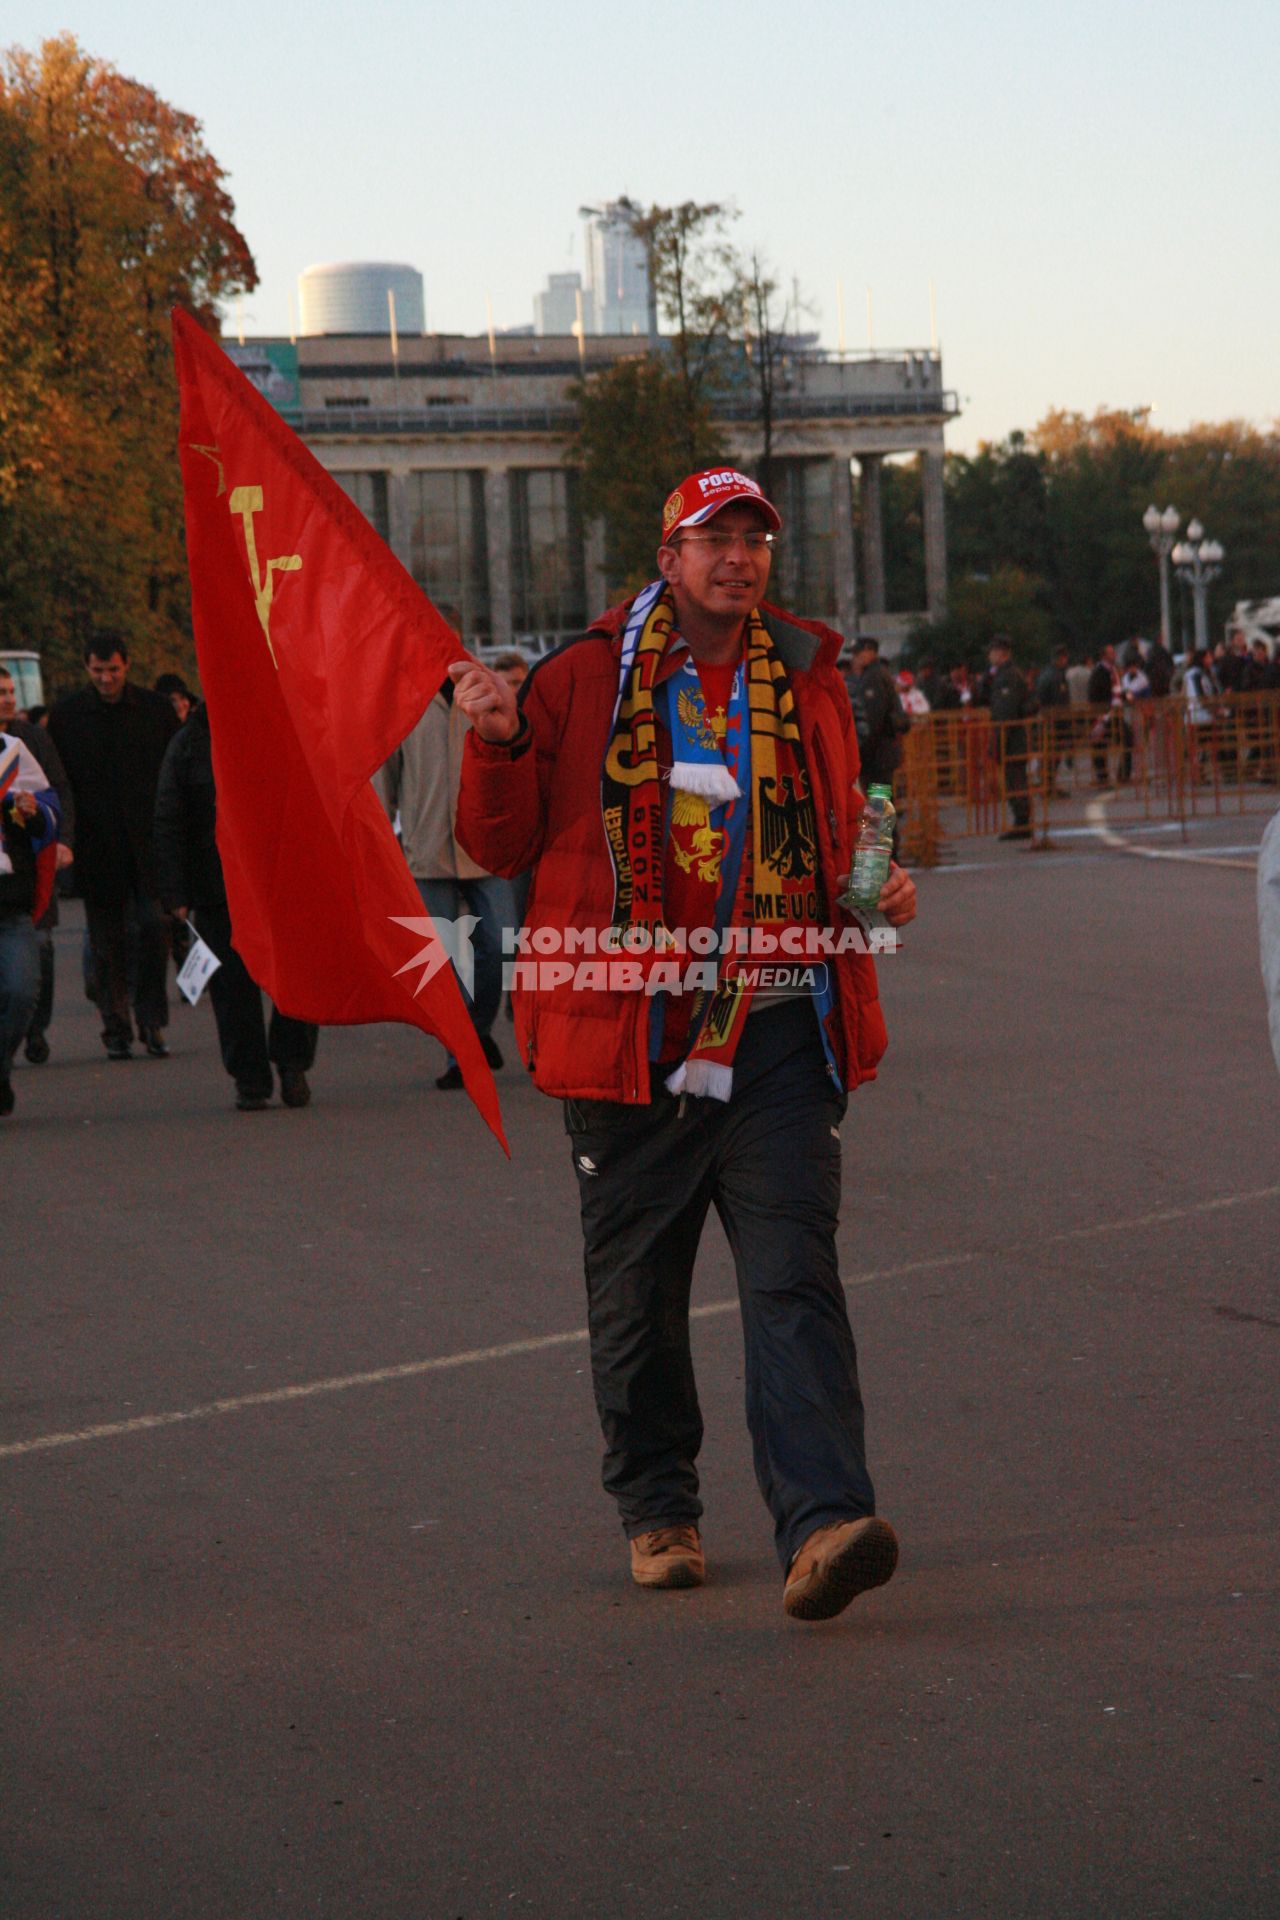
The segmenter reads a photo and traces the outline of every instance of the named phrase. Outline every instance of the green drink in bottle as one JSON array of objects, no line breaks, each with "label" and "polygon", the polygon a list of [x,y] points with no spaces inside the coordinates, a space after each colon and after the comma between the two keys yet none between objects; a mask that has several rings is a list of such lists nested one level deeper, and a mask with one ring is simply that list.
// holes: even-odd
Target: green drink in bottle
[{"label": "green drink in bottle", "polygon": [[852,869],[842,905],[856,913],[868,913],[876,907],[890,868],[896,815],[890,785],[877,783],[869,786],[856,844]]}]

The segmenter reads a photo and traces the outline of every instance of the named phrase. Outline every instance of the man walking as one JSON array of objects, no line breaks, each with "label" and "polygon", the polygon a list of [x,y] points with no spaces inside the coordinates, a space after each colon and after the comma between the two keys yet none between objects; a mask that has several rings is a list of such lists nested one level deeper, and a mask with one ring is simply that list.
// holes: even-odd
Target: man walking
[{"label": "man walking", "polygon": [[262,993],[233,944],[234,935],[216,836],[216,798],[208,705],[198,704],[167,750],[159,776],[155,821],[155,859],[159,897],[166,911],[185,924],[194,915],[196,930],[221,963],[208,982],[223,1064],[235,1084],[238,1111],[261,1111],[269,1105],[274,1088],[273,1066],[279,1074],[282,1103],[294,1109],[309,1105],[311,1096],[307,1075],[314,1063],[319,1028],[273,1009],[269,1029],[265,1023]]},{"label": "man walking", "polygon": [[[705,1578],[697,1468],[702,1426],[689,1348],[689,1297],[696,1250],[709,1207],[716,1206],[734,1254],[744,1323],[747,1409],[758,1483],[773,1519],[788,1615],[826,1619],[894,1572],[897,1538],[876,1510],[864,1452],[862,1399],[835,1246],[841,1175],[839,1125],[850,1090],[873,1075],[886,1043],[872,960],[851,949],[773,989],[726,955],[747,939],[853,931],[838,907],[862,805],[852,713],[836,667],[840,636],[764,603],[779,513],[747,475],[723,469],[692,475],[666,500],[655,582],[535,668],[517,702],[500,677],[469,661],[454,667],[457,703],[471,720],[459,802],[458,835],[478,861],[507,874],[537,863],[527,918],[534,952],[555,931],[604,951],[720,950],[705,992],[640,992],[551,969],[529,989],[517,979],[516,1034],[539,1087],[563,1098],[582,1210],[593,1381],[605,1441],[604,1478],[630,1543],[632,1577],[643,1587],[697,1586]],[[893,867],[879,906],[893,926],[914,917],[915,884]]]},{"label": "man walking", "polygon": [[161,762],[179,723],[170,700],[128,680],[129,654],[124,639],[113,633],[93,638],[84,654],[90,685],[60,701],[49,716],[49,731],[66,767],[76,801],[76,874],[84,903],[108,1058],[119,1061],[130,1060],[133,1029],[130,1016],[129,941],[131,923],[137,937],[137,973],[134,1003],[139,1039],[151,1057],[167,1058],[164,1030],[168,1021],[166,978],[170,947],[168,926],[157,904],[152,854],[155,799]]}]

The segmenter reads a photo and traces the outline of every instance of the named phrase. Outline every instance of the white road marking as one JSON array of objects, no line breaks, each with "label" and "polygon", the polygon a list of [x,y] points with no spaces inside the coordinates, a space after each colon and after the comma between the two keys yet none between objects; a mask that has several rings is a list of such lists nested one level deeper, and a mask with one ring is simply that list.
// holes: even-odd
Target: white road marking
[{"label": "white road marking", "polygon": [[[259,1407],[280,1405],[586,1343],[587,1329],[577,1329],[504,1343],[202,1403],[195,1406],[38,1436],[0,1445],[0,1459],[76,1446],[237,1413]],[[1190,1219],[1233,1207],[1256,1204],[1280,1198],[1280,1185],[1208,1199],[1191,1205],[1058,1232],[1044,1237],[1037,1245],[1061,1244],[1091,1236],[1129,1231]],[[844,1281],[846,1290],[942,1269],[952,1269],[1013,1252],[1015,1247],[982,1252],[956,1252],[856,1274]],[[691,1309],[690,1319],[706,1319],[737,1311],[737,1298],[714,1301]]]},{"label": "white road marking", "polygon": [[1256,857],[1251,860],[1228,857],[1242,849],[1208,850],[1200,853],[1190,849],[1162,849],[1137,846],[1109,826],[1106,811],[1106,796],[1089,800],[1086,813],[1091,828],[1105,845],[1114,850],[1149,859],[1170,860],[1252,871],[1256,869]]}]

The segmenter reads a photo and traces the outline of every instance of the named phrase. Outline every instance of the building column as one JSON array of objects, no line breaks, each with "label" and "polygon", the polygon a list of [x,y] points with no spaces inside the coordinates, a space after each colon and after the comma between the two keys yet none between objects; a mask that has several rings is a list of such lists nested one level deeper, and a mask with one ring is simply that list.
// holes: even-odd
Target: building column
[{"label": "building column", "polygon": [[485,475],[485,514],[487,545],[487,563],[491,632],[495,644],[510,645],[514,633],[514,611],[511,557],[510,477],[507,467],[487,467]]},{"label": "building column", "polygon": [[868,615],[883,615],[886,610],[886,592],[884,559],[881,472],[884,456],[880,454],[862,454],[860,460],[864,579],[865,583],[864,610]]},{"label": "building column", "polygon": [[926,452],[921,454],[927,612],[932,620],[940,620],[946,617],[948,596],[944,488],[944,465],[942,452]]},{"label": "building column", "polygon": [[836,603],[836,627],[847,639],[854,640],[857,630],[857,576],[854,534],[851,463],[848,455],[833,456],[830,464],[832,499],[832,522],[834,538],[834,572]]},{"label": "building column", "polygon": [[606,560],[606,527],[603,517],[597,517],[586,522],[584,536],[585,587],[588,619],[593,619],[609,604],[609,593]]},{"label": "building column", "polygon": [[395,556],[407,570],[411,572],[411,522],[412,510],[410,469],[396,466],[387,470],[387,498],[388,544]]}]

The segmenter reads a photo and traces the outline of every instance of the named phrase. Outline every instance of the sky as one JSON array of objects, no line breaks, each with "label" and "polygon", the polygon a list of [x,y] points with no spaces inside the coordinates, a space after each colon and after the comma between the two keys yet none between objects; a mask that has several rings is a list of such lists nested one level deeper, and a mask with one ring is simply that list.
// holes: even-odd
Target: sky
[{"label": "sky", "polygon": [[933,283],[945,382],[963,407],[947,443],[960,452],[1036,424],[1051,408],[1150,407],[1156,427],[1240,418],[1266,427],[1280,418],[1280,4],[1275,0],[1223,0],[1218,8],[1134,0],[900,0],[892,8],[855,0],[689,0],[623,8],[578,0],[411,0],[340,6],[332,0],[232,0],[194,12],[149,0],[6,0],[2,44],[30,47],[60,31],[202,121],[261,275],[243,310],[246,333],[287,333],[298,272],[323,260],[402,259],[423,271],[429,329],[482,333],[489,299],[498,327],[526,324],[547,273],[583,266],[577,208],[626,193],[639,202],[732,201],[739,245],[759,248],[782,282],[796,281],[826,346],[838,346],[841,287],[847,347],[868,345],[868,287],[876,347],[927,347]]}]

